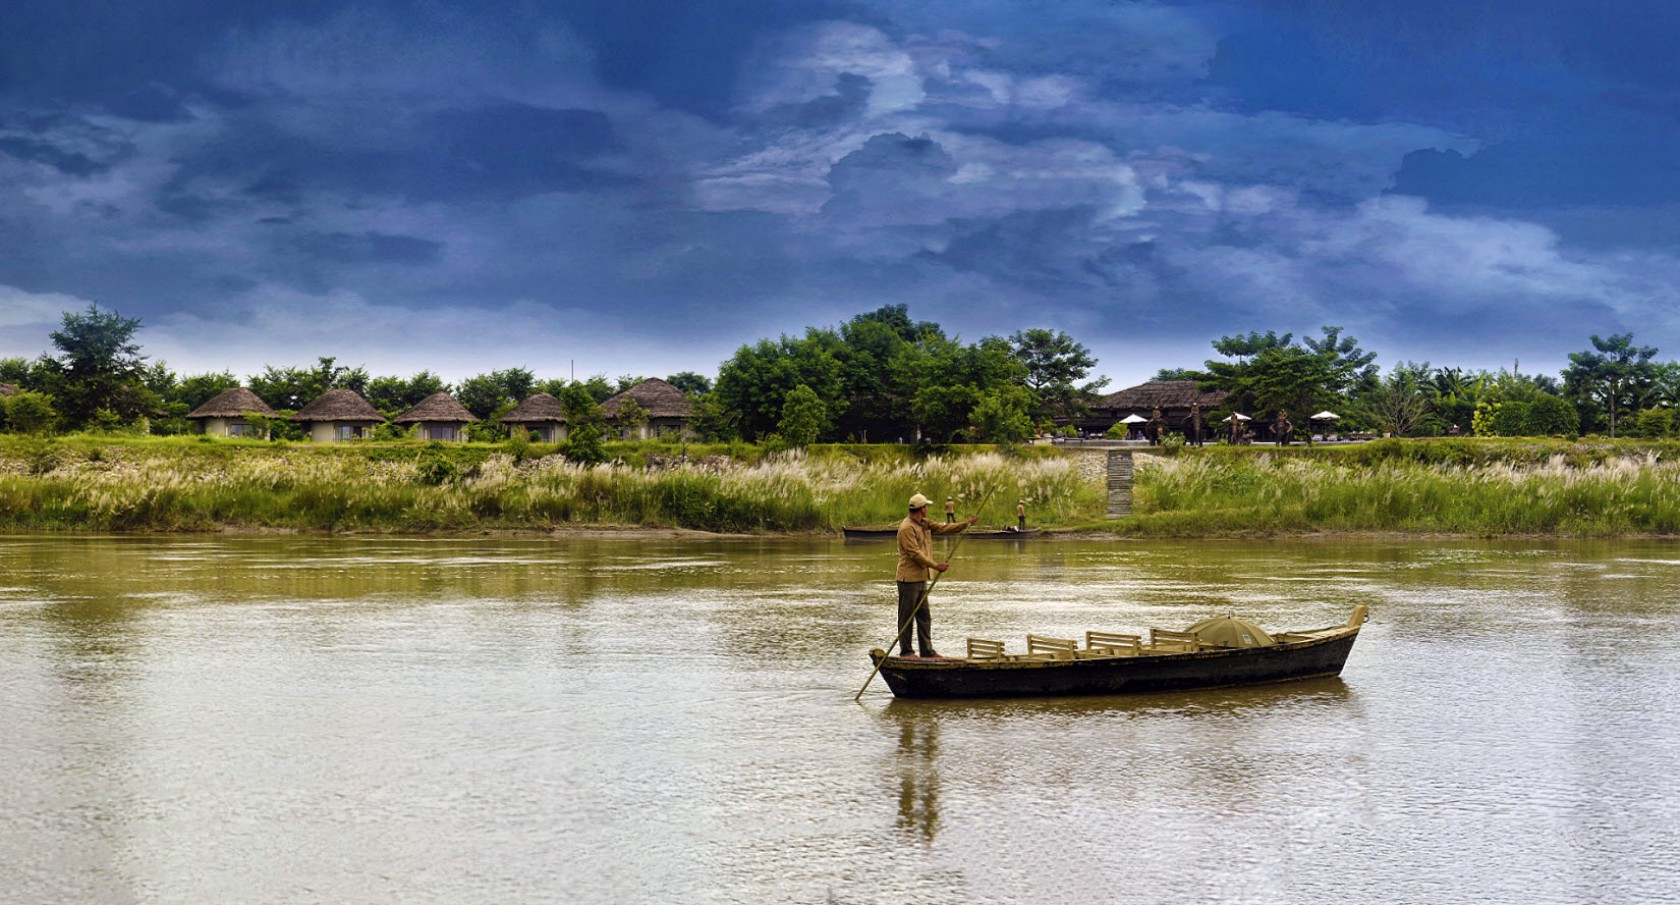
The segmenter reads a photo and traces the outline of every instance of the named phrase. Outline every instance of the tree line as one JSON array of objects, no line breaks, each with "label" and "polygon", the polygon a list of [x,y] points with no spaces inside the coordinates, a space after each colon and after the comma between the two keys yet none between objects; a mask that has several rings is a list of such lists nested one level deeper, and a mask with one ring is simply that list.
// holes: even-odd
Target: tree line
[{"label": "tree line", "polygon": [[[1018,442],[1038,433],[1067,430],[1099,401],[1107,379],[1087,379],[1097,362],[1087,348],[1063,332],[1034,328],[966,343],[933,321],[915,321],[902,304],[857,315],[841,324],[749,343],[720,365],[716,381],[690,371],[665,378],[691,398],[695,430],[704,438],[802,446],[814,442]],[[1163,369],[1155,380],[1194,380],[1202,389],[1224,391],[1226,409],[1268,416],[1285,410],[1299,423],[1326,407],[1341,415],[1340,429],[1379,431],[1401,436],[1442,434],[1671,437],[1680,403],[1680,362],[1656,362],[1657,348],[1635,345],[1631,334],[1590,337],[1592,348],[1576,353],[1558,377],[1508,370],[1480,371],[1403,361],[1382,372],[1371,353],[1339,327],[1323,327],[1319,336],[1252,332],[1213,340],[1214,357],[1197,367]],[[643,379],[636,375],[566,380],[543,378],[526,368],[495,369],[452,384],[427,370],[407,377],[373,374],[322,356],[311,366],[269,366],[242,379],[228,371],[178,375],[163,362],[149,363],[135,339],[141,321],[90,305],[86,311],[64,313],[61,327],[49,335],[53,348],[36,359],[0,358],[0,380],[21,390],[0,401],[0,430],[29,433],[76,430],[188,433],[188,413],[227,388],[247,386],[280,416],[269,425],[277,439],[303,436],[289,416],[322,393],[339,388],[355,390],[389,419],[436,392],[449,392],[482,421],[468,428],[472,440],[500,440],[508,434],[496,419],[536,391],[560,398],[575,434],[600,436],[599,403]],[[375,437],[401,439],[406,431],[388,423]],[[646,415],[631,405],[620,413],[621,426]]]}]

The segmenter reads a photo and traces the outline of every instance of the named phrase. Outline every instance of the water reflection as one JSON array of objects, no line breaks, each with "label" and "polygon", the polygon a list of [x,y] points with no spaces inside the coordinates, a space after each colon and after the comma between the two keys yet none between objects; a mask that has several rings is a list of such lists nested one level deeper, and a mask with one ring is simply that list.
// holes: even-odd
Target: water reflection
[{"label": "water reflection", "polygon": [[901,832],[931,843],[939,831],[939,776],[938,753],[939,722],[935,719],[900,719],[899,724],[898,767],[900,785],[897,828]]}]

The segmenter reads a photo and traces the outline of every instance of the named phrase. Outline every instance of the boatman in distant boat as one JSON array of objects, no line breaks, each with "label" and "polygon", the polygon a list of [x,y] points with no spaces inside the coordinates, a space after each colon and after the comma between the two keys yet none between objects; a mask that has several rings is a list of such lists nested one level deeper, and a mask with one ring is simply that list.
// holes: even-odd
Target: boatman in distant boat
[{"label": "boatman in distant boat", "polygon": [[955,509],[955,503],[954,498],[948,497],[944,505],[946,519],[945,520],[947,524],[952,524],[956,522]]},{"label": "boatman in distant boat", "polygon": [[899,626],[904,627],[914,616],[914,627],[906,629],[900,636],[900,656],[911,657],[911,636],[915,635],[920,656],[924,658],[939,658],[931,642],[931,614],[924,597],[932,571],[945,572],[950,563],[933,560],[931,535],[958,533],[978,522],[977,514],[962,522],[937,524],[927,518],[930,501],[918,492],[910,498],[908,516],[900,524],[897,534],[899,560],[897,568],[898,610]]}]

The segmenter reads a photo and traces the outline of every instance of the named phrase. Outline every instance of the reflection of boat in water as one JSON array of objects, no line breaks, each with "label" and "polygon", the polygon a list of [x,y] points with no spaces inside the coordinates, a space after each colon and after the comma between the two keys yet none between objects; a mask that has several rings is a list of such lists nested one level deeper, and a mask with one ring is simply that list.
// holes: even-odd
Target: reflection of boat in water
[{"label": "reflection of boat in water", "polygon": [[[1005,527],[994,529],[970,529],[957,536],[976,538],[1022,540],[1038,536],[1042,530],[1037,528],[1020,529],[1012,527]],[[873,540],[890,538],[896,536],[897,526],[889,527],[843,527],[842,531],[846,540]]]},{"label": "reflection of boat in water", "polygon": [[1222,616],[1204,621],[1182,632],[1151,629],[1147,643],[1141,636],[1089,631],[1082,649],[1075,640],[1028,635],[1028,651],[1023,654],[1007,654],[1001,642],[969,639],[967,659],[934,659],[892,656],[877,648],[869,653],[895,696],[914,698],[986,697],[1117,694],[1240,685],[1339,675],[1369,609],[1361,604],[1345,625],[1269,634],[1245,621]]}]

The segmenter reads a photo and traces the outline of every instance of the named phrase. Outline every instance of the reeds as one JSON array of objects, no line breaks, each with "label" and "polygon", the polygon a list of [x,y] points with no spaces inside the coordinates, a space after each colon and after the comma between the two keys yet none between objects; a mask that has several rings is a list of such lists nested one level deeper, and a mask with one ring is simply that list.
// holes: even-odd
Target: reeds
[{"label": "reeds", "polygon": [[1065,458],[1016,458],[990,452],[915,460],[907,456],[783,453],[746,465],[718,456],[689,459],[640,451],[644,464],[577,465],[555,455],[518,459],[492,448],[453,448],[444,453],[459,458],[453,477],[441,482],[423,466],[432,449],[230,447],[219,444],[132,444],[107,447],[71,444],[0,450],[0,529],[193,531],[235,527],[338,531],[413,532],[508,528],[542,529],[568,525],[641,525],[730,532],[790,532],[832,530],[846,524],[891,523],[903,517],[905,502],[916,491],[937,499],[954,495],[964,516],[989,488],[999,487],[983,517],[990,524],[1012,523],[1015,500],[1026,501],[1036,523],[1083,521],[1102,508],[1101,493]]},{"label": "reeds", "polygon": [[1141,515],[1120,530],[1163,535],[1269,532],[1410,532],[1482,535],[1548,535],[1597,536],[1680,533],[1680,461],[1659,458],[1654,452],[1629,451],[1610,457],[1570,457],[1558,452],[1541,461],[1491,461],[1476,465],[1389,457],[1373,464],[1358,458],[1280,456],[1261,453],[1242,456],[1202,456],[1154,460],[1138,468],[1135,510]]}]

